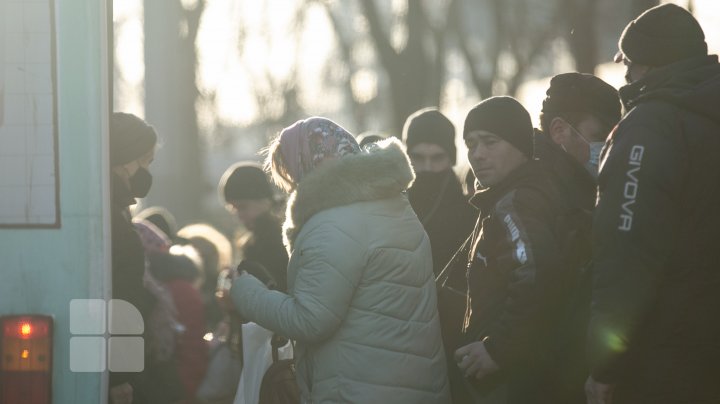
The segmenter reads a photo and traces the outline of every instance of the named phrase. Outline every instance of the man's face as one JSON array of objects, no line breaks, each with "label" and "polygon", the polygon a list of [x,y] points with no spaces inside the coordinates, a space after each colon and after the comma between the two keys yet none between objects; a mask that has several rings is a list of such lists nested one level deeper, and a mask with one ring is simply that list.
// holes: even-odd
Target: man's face
[{"label": "man's face", "polygon": [[511,144],[490,132],[477,130],[469,133],[465,136],[465,143],[468,148],[468,158],[474,174],[478,182],[484,187],[491,187],[503,181],[512,172],[528,160],[527,156]]},{"label": "man's face", "polygon": [[420,143],[409,149],[408,153],[414,168],[416,172],[442,172],[452,167],[452,162],[450,157],[446,151],[439,145],[428,143]]},{"label": "man's face", "polygon": [[581,164],[585,164],[590,159],[590,142],[605,142],[608,132],[598,120],[592,116],[587,116],[575,125],[570,124],[561,118],[554,118],[551,124],[551,136],[554,142],[561,146],[570,155]]}]

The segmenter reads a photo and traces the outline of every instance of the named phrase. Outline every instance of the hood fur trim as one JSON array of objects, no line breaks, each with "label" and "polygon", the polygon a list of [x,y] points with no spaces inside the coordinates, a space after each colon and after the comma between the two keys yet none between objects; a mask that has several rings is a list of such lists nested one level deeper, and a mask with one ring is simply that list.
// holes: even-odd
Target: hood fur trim
[{"label": "hood fur trim", "polygon": [[395,138],[389,138],[378,143],[365,151],[323,164],[314,170],[301,181],[288,200],[285,222],[283,226],[284,243],[289,252],[292,251],[295,238],[304,224],[315,214],[324,210],[357,202],[384,199],[397,196],[410,187],[415,177],[410,161],[401,142]]}]

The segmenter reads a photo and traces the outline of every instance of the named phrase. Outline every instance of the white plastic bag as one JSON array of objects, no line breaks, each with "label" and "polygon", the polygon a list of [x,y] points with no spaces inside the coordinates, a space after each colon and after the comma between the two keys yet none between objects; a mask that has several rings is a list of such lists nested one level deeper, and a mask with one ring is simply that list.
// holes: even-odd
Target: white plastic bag
[{"label": "white plastic bag", "polygon": [[[242,342],[244,363],[237,390],[235,397],[234,404],[257,404],[259,399],[259,392],[263,377],[265,373],[272,363],[272,350],[270,341],[274,333],[254,323],[247,323],[242,326],[242,333],[243,337]],[[289,341],[288,344],[278,350],[278,356],[280,360],[293,358],[293,349],[292,345]]]}]

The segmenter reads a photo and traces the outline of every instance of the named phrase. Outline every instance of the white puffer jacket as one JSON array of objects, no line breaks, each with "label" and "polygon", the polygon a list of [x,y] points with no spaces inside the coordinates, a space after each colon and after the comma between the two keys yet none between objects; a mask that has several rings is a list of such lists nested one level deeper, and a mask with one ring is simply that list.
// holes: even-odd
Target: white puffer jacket
[{"label": "white puffer jacket", "polygon": [[234,282],[232,298],[243,316],[271,330],[296,340],[296,362],[298,379],[304,402],[319,403],[450,403],[446,364],[441,340],[429,239],[403,193],[415,178],[407,157],[396,138],[383,142],[373,150],[324,164],[305,177],[290,199],[285,227],[286,242],[291,255],[288,270],[289,295],[267,289],[254,277],[245,274]]}]

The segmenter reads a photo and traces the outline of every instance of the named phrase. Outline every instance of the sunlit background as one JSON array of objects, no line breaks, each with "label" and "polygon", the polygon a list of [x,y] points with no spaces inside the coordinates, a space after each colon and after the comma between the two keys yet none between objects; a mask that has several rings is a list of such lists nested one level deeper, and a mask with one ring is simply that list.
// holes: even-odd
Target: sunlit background
[{"label": "sunlit background", "polygon": [[[167,205],[182,224],[203,219],[229,229],[214,186],[227,165],[242,159],[261,159],[257,152],[284,126],[309,115],[323,115],[337,121],[356,134],[370,130],[398,136],[406,115],[422,107],[436,105],[460,128],[466,111],[480,100],[492,95],[510,94],[520,99],[536,121],[550,76],[568,71],[592,72],[617,87],[623,84],[623,67],[610,63],[622,28],[641,11],[659,1],[637,0],[425,0],[165,0],[115,0],[113,8],[115,53],[114,110],[136,113],[158,128],[163,143],[153,168],[157,182],[145,204]],[[720,51],[720,2],[714,0],[672,1],[693,11],[703,27],[712,53]],[[464,150],[458,138],[460,168],[462,172]]]}]

